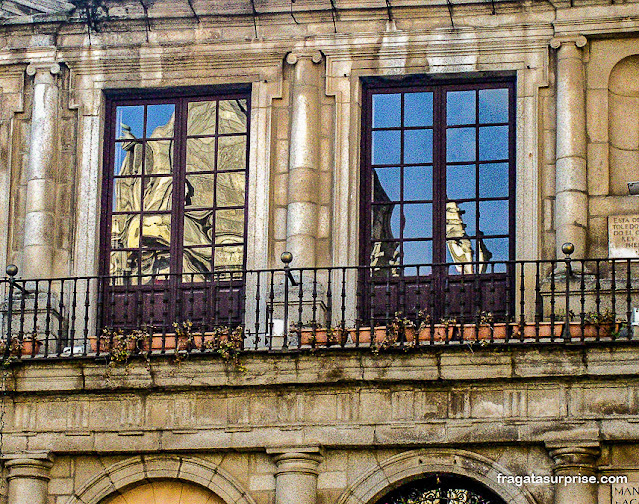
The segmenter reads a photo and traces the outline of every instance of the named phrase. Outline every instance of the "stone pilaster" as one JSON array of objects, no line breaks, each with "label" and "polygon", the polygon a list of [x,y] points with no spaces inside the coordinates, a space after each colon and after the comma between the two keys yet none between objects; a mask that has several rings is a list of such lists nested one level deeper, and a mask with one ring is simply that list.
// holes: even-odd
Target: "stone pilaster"
[{"label": "stone pilaster", "polygon": [[30,151],[27,171],[26,208],[24,236],[24,251],[22,273],[24,277],[50,277],[52,272],[54,251],[56,184],[55,172],[58,159],[58,138],[59,94],[58,79],[61,69],[59,63],[38,63],[27,66],[27,74],[34,78],[33,102],[32,107]]},{"label": "stone pilaster", "polygon": [[556,258],[563,258],[561,248],[564,243],[571,242],[575,247],[574,257],[579,258],[585,257],[586,249],[586,235],[588,210],[586,153],[585,82],[581,48],[585,47],[587,40],[583,36],[552,39],[550,46],[557,50],[557,121],[555,226],[556,230]]},{"label": "stone pilaster", "polygon": [[321,450],[318,446],[309,447],[276,448],[266,450],[272,456],[277,468],[275,473],[276,483],[276,495],[275,504],[317,504],[317,489],[318,467],[322,459]]},{"label": "stone pilaster", "polygon": [[293,267],[314,267],[316,260],[316,247],[319,205],[319,188],[321,121],[320,123],[322,81],[319,64],[322,60],[322,54],[318,51],[306,54],[290,53],[286,59],[287,63],[293,66],[292,79],[291,122],[289,157],[286,248],[293,254]]},{"label": "stone pilaster", "polygon": [[25,453],[23,454],[15,454],[3,456],[5,466],[8,470],[8,504],[47,504],[48,500],[48,484],[50,477],[50,470],[53,464],[53,458],[51,454],[47,453]]},{"label": "stone pilaster", "polygon": [[[550,455],[554,462],[553,472],[555,476],[563,476],[563,478],[555,484],[555,504],[598,504],[598,483],[589,482],[585,479],[597,476],[596,461],[600,453],[599,447],[595,444],[589,445],[576,445],[546,444]],[[566,482],[565,477],[571,477],[570,481]]]}]

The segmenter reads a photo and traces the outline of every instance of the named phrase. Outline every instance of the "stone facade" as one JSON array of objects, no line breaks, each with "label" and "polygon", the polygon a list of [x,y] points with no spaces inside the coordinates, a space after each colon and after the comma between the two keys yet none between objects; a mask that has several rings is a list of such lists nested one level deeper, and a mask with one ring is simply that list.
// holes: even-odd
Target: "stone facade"
[{"label": "stone facade", "polygon": [[[516,259],[526,260],[563,258],[562,244],[573,242],[577,258],[607,257],[609,216],[638,214],[639,200],[627,194],[626,183],[639,179],[639,3],[632,1],[475,2],[264,0],[99,0],[71,3],[47,0],[39,7],[19,0],[0,6],[0,224],[0,265],[16,264],[25,278],[75,277],[98,274],[103,172],[107,93],[122,89],[140,94],[149,90],[248,85],[251,95],[248,170],[246,253],[247,269],[279,268],[281,252],[293,251],[293,267],[359,265],[363,81],[382,76],[390,82],[416,74],[427,78],[509,76],[516,82]],[[377,355],[354,348],[295,353],[257,352],[240,356],[246,372],[215,355],[197,355],[176,364],[167,357],[133,359],[127,366],[108,366],[102,359],[33,359],[1,368],[0,452],[4,465],[3,499],[8,504],[84,504],[162,501],[262,504],[374,504],[394,488],[433,474],[451,474],[480,485],[508,504],[606,504],[620,502],[611,483],[508,484],[503,475],[628,476],[629,488],[639,488],[639,352],[633,340],[579,345],[443,346],[411,352],[391,351]],[[355,288],[343,293],[351,318],[357,302]]]}]

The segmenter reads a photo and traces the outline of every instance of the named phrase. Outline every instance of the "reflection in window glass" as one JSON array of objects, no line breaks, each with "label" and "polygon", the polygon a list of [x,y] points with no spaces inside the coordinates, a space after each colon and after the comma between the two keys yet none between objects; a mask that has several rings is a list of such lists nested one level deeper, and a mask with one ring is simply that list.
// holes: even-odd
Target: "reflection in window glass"
[{"label": "reflection in window glass", "polygon": [[137,212],[140,210],[141,198],[141,178],[137,177],[128,177],[124,178],[119,178],[114,180],[113,195],[113,202],[112,211],[117,212]]},{"label": "reflection in window glass", "polygon": [[209,138],[187,139],[187,146],[186,169],[187,172],[209,171],[214,171],[215,161],[216,140],[214,136]]},{"label": "reflection in window glass", "polygon": [[[405,241],[403,244],[403,264],[428,265],[419,268],[420,275],[430,274],[431,270],[430,264],[433,264],[432,247],[432,241]],[[416,266],[411,268],[406,268],[405,273],[407,275],[413,275],[417,274],[417,270]]]},{"label": "reflection in window glass", "polygon": [[446,134],[446,162],[463,162],[474,161],[476,158],[476,147],[475,128],[448,128]]},{"label": "reflection in window glass", "polygon": [[504,123],[508,122],[509,103],[508,98],[508,89],[487,89],[479,90],[479,123]]},{"label": "reflection in window glass", "polygon": [[142,143],[134,142],[118,142],[115,146],[114,175],[118,176],[135,175],[141,174],[142,170],[143,151],[144,147]]},{"label": "reflection in window glass", "polygon": [[190,174],[186,176],[185,197],[185,206],[201,207],[205,207],[209,208],[213,206],[215,189],[215,175],[211,173],[205,174]]},{"label": "reflection in window glass", "polygon": [[140,217],[136,214],[126,214],[122,215],[112,215],[111,238],[111,249],[132,248],[138,248],[140,243]]},{"label": "reflection in window glass", "polygon": [[115,136],[116,140],[123,139],[138,139],[143,137],[144,113],[144,106],[140,105],[141,106],[121,106],[116,108],[116,121]]},{"label": "reflection in window glass", "polygon": [[413,238],[432,237],[432,204],[428,203],[429,204],[405,204],[403,207],[405,224],[403,232],[403,238]]},{"label": "reflection in window glass", "polygon": [[484,235],[507,235],[509,231],[509,202],[505,200],[500,200],[496,201],[484,201],[479,203],[480,215],[480,229]]},{"label": "reflection in window glass", "polygon": [[160,141],[147,141],[145,148],[145,153],[146,157],[145,162],[145,173],[150,174],[168,174],[172,172],[173,168],[173,142],[170,140],[162,140]]},{"label": "reflection in window glass", "polygon": [[[395,241],[391,242],[382,242],[378,241],[373,243],[370,256],[370,266],[374,268],[374,273],[379,276],[387,276],[391,270],[383,268],[397,265],[401,262],[399,257],[400,251],[399,242]],[[392,271],[396,271],[394,267]]]},{"label": "reflection in window glass", "polygon": [[215,220],[215,244],[223,244],[240,243],[243,241],[244,219],[244,209],[232,209],[230,210],[220,210],[216,211]]},{"label": "reflection in window glass", "polygon": [[483,164],[479,165],[479,197],[483,198],[504,197],[508,197],[509,193],[509,167],[508,163],[492,163],[488,164]]},{"label": "reflection in window glass", "polygon": [[166,275],[170,273],[170,252],[164,248],[162,249],[143,249],[141,252],[141,263],[140,274],[143,275],[142,283],[147,284],[153,282],[153,276],[160,275]]},{"label": "reflection in window glass", "polygon": [[432,163],[432,146],[433,142],[432,135],[432,130],[410,130],[405,131],[404,142],[404,163],[409,164],[413,164]]},{"label": "reflection in window glass", "polygon": [[147,115],[146,136],[156,138],[169,138],[173,136],[174,122],[174,118],[175,104],[162,104],[160,105],[151,105],[147,106]]},{"label": "reflection in window glass", "polygon": [[408,167],[404,168],[404,200],[432,200],[433,196],[432,170],[432,166],[417,166],[413,167]]},{"label": "reflection in window glass", "polygon": [[401,123],[401,94],[377,94],[373,96],[372,104],[373,112],[373,128],[380,128],[399,127]]},{"label": "reflection in window glass", "polygon": [[110,261],[109,270],[111,275],[122,275],[127,276],[133,274],[133,275],[137,274],[137,261],[134,253],[127,251],[112,251],[110,255]]},{"label": "reflection in window glass", "polygon": [[169,248],[171,233],[171,214],[152,214],[143,216],[143,222],[141,243],[141,247],[158,249]]},{"label": "reflection in window glass", "polygon": [[404,127],[425,127],[433,125],[433,93],[429,92],[423,93],[406,93],[404,96]]},{"label": "reflection in window glass", "polygon": [[476,122],[476,93],[473,89],[472,91],[451,91],[446,94],[447,122],[448,125],[455,125],[472,124]]},{"label": "reflection in window glass", "polygon": [[244,206],[245,198],[245,187],[246,181],[245,172],[226,172],[217,174],[217,180],[215,188],[217,193],[216,198],[216,207],[240,206]]},{"label": "reflection in window glass", "polygon": [[454,202],[446,202],[446,238],[461,238],[474,235],[475,227],[475,202],[460,203]]},{"label": "reflection in window glass", "polygon": [[389,204],[391,205],[372,205],[372,240],[390,240],[399,238],[400,234],[399,229],[400,216],[399,205]]},{"label": "reflection in window glass", "polygon": [[211,245],[213,240],[213,210],[196,210],[185,212],[184,222],[183,241],[184,247],[196,246]]},{"label": "reflection in window glass", "polygon": [[192,273],[209,273],[211,269],[212,250],[211,247],[200,247],[196,248],[185,248],[183,252],[183,273],[188,274],[186,277],[187,281],[201,282],[205,279],[200,276],[193,276]]},{"label": "reflection in window glass", "polygon": [[448,165],[446,169],[446,190],[448,199],[461,199],[474,198],[476,193],[475,187],[476,183],[475,176],[475,165]]},{"label": "reflection in window glass", "polygon": [[400,163],[401,143],[401,131],[372,131],[372,164],[396,164]]},{"label": "reflection in window glass", "polygon": [[242,267],[243,263],[243,247],[238,245],[239,246],[226,246],[216,247],[215,250],[214,262],[216,271],[228,269],[238,269]]},{"label": "reflection in window glass", "polygon": [[[509,247],[508,238],[496,238],[492,239],[485,239],[481,240],[485,248],[490,254],[491,258],[486,260],[497,261],[507,261],[509,257]],[[499,271],[497,266],[494,271]],[[505,268],[500,270],[505,272]]]},{"label": "reflection in window glass", "polygon": [[168,176],[164,176],[162,177],[145,177],[144,188],[144,202],[143,206],[145,211],[168,211],[171,209],[172,197],[172,177]]},{"label": "reflection in window glass", "polygon": [[225,170],[242,170],[246,168],[246,136],[240,136],[220,137],[218,141],[218,156],[217,167],[218,171]]},{"label": "reflection in window glass", "polygon": [[509,141],[509,137],[508,126],[492,126],[488,127],[479,127],[479,158],[481,161],[494,160],[501,160],[508,159]]},{"label": "reflection in window glass", "polygon": [[190,102],[188,105],[187,134],[191,136],[198,135],[214,135],[216,131],[217,101],[199,101],[197,102]]},{"label": "reflection in window glass", "polygon": [[218,112],[219,116],[219,134],[244,133],[246,132],[247,122],[247,100],[220,100]]},{"label": "reflection in window glass", "polygon": [[400,200],[400,169],[396,167],[390,168],[377,168],[373,170],[373,201],[377,202],[396,201]]}]

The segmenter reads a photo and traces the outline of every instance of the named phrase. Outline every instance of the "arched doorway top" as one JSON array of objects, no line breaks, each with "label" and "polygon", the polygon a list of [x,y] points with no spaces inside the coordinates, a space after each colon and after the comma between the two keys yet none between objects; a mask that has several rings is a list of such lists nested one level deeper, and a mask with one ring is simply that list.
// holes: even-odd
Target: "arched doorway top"
[{"label": "arched doorway top", "polygon": [[411,451],[394,456],[382,461],[376,466],[365,473],[346,489],[338,501],[338,504],[374,504],[379,498],[405,483],[434,473],[454,475],[471,479],[482,484],[492,492],[509,504],[534,504],[534,500],[530,494],[521,488],[498,481],[497,474],[513,475],[508,469],[487,458],[469,451],[446,449],[426,449]]},{"label": "arched doorway top", "polygon": [[632,55],[623,59],[616,64],[610,72],[609,83],[609,91],[624,96],[639,96],[639,55]]},{"label": "arched doorway top", "polygon": [[105,504],[224,504],[223,500],[208,489],[201,486],[179,480],[159,480],[150,482],[130,488],[121,493],[117,493],[103,503]]},{"label": "arched doorway top", "polygon": [[[128,487],[159,480],[167,480],[182,481],[210,490],[224,502],[228,504],[255,504],[255,502],[232,476],[216,465],[199,458],[173,455],[159,456],[141,455],[124,460],[107,467],[104,471],[91,479],[68,499],[66,504],[97,504],[105,498],[125,492]],[[214,500],[207,504],[217,504]]]}]

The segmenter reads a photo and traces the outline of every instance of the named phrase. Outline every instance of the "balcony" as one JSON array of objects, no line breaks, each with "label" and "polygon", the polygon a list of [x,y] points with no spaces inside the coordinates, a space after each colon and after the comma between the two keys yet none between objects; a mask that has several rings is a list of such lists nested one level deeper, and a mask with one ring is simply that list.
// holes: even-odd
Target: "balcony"
[{"label": "balcony", "polygon": [[368,348],[374,351],[472,345],[581,345],[593,342],[634,341],[639,317],[639,259],[572,259],[568,254],[564,260],[431,264],[377,268],[358,266],[319,268],[290,268],[287,262],[280,268],[264,270],[237,270],[195,274],[104,277],[95,276],[49,279],[20,279],[16,268],[8,268],[9,276],[1,280],[1,341],[5,359],[113,358],[118,351],[128,356],[142,355],[312,351],[317,349]]}]

